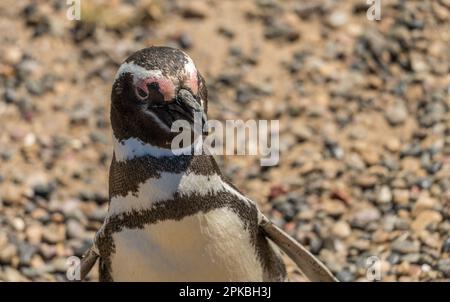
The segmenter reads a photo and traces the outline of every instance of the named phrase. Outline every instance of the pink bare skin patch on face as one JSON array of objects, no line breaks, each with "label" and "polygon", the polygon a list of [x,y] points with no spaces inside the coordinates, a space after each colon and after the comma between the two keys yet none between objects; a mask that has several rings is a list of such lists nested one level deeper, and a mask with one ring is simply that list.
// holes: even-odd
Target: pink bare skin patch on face
[{"label": "pink bare skin patch on face", "polygon": [[189,74],[188,85],[192,90],[193,93],[196,94],[198,93],[198,78],[196,70],[194,73],[191,73]]},{"label": "pink bare skin patch on face", "polygon": [[159,91],[163,96],[165,101],[171,101],[175,96],[175,86],[171,80],[163,77],[159,77],[151,76],[152,77],[145,78],[137,81],[135,85],[136,89],[136,94],[139,99],[144,100],[148,98],[149,94],[148,85],[155,83],[159,86]]},{"label": "pink bare skin patch on face", "polygon": [[196,68],[194,64],[190,58],[189,58],[187,64],[186,62],[184,70],[185,72],[185,82],[184,84],[191,89],[194,94],[198,94],[198,77]]}]

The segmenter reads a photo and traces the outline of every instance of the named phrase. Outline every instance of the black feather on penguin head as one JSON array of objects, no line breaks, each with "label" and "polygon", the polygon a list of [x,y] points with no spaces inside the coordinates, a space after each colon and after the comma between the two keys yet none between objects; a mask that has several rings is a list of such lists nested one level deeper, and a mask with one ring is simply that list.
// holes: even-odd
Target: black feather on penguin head
[{"label": "black feather on penguin head", "polygon": [[136,52],[126,59],[118,71],[112,88],[111,101],[111,122],[114,136],[117,140],[121,141],[131,138],[135,138],[158,147],[170,148],[172,139],[179,133],[170,131],[172,123],[177,120],[186,120],[190,123],[193,123],[194,112],[200,112],[203,116],[203,123],[206,118],[208,98],[205,80],[197,70],[192,60],[187,54],[180,50],[168,47],[149,47]]}]

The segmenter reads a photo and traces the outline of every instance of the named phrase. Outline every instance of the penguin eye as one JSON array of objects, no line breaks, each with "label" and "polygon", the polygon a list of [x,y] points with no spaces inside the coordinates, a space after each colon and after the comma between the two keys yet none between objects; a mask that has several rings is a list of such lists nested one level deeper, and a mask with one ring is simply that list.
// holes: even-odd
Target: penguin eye
[{"label": "penguin eye", "polygon": [[170,79],[165,78],[149,77],[150,78],[139,79],[134,85],[134,92],[139,101],[144,101],[150,105],[155,104],[161,105],[167,100],[172,100],[175,96],[175,89],[174,85]]},{"label": "penguin eye", "polygon": [[140,87],[136,87],[136,94],[140,100],[144,100],[148,98],[149,94],[147,89],[147,91]]},{"label": "penguin eye", "polygon": [[164,96],[160,91],[159,84],[155,82],[153,82],[147,86],[148,88],[148,98],[152,104],[156,105],[160,105],[164,103]]}]

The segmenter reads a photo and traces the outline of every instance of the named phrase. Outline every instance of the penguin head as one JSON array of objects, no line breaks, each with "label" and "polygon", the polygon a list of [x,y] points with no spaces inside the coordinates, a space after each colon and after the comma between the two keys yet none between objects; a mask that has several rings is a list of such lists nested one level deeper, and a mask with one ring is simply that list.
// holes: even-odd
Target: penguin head
[{"label": "penguin head", "polygon": [[178,132],[171,132],[172,125],[175,121],[182,120],[194,125],[194,116],[201,116],[202,122],[206,121],[207,103],[207,90],[204,79],[197,70],[193,61],[187,54],[180,50],[168,47],[151,47],[137,51],[125,60],[119,68],[112,88],[111,101],[111,124],[115,138],[121,141],[131,138],[135,138],[147,143],[163,148],[170,148],[171,142]]}]

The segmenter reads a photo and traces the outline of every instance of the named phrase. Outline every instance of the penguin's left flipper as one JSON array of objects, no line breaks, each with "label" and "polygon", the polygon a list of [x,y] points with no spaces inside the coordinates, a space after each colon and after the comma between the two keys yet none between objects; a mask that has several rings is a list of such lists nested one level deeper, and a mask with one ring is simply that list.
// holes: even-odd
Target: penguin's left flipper
[{"label": "penguin's left flipper", "polygon": [[94,250],[94,246],[90,247],[92,248],[89,248],[87,252],[86,252],[81,260],[80,267],[80,280],[84,280],[89,273],[99,257],[98,252],[97,254]]},{"label": "penguin's left flipper", "polygon": [[261,214],[260,225],[261,228],[268,238],[272,240],[277,245],[293,260],[302,272],[310,281],[317,282],[339,282],[337,280],[323,263],[311,254],[307,249],[278,227],[271,222],[268,218]]}]

